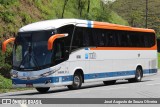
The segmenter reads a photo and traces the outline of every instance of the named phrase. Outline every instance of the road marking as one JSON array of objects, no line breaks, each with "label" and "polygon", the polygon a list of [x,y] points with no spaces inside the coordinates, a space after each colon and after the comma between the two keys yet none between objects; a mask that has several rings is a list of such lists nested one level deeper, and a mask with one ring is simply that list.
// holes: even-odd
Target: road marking
[{"label": "road marking", "polygon": [[152,84],[145,84],[148,85],[160,85],[160,83],[154,83]]},{"label": "road marking", "polygon": [[27,105],[25,104],[20,104],[20,107],[27,107]]}]

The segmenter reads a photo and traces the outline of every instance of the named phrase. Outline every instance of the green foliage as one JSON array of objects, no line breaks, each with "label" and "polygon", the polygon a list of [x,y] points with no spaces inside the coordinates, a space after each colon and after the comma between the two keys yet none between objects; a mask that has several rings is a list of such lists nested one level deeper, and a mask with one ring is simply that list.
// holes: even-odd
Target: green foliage
[{"label": "green foliage", "polygon": [[[54,4],[53,0],[48,0],[44,1],[40,0],[36,0],[34,1],[33,1],[35,5],[39,10],[41,12],[44,19],[53,19],[55,15],[54,11],[54,9],[55,11],[54,6],[57,7],[59,6],[53,5],[53,2]],[[60,10],[59,8],[58,10]]]},{"label": "green foliage", "polygon": [[4,77],[0,75],[0,89],[8,89],[12,88],[12,84],[11,80]]},{"label": "green foliage", "polygon": [[[121,16],[128,21],[131,26],[142,27],[146,28],[145,23],[146,25],[145,21],[146,22],[145,18],[146,14],[146,0],[116,0],[112,5],[112,9],[115,11]],[[157,33],[158,37],[160,36],[160,25],[159,27],[160,23],[160,19],[159,21],[160,15],[160,10],[159,12],[160,6],[160,0],[148,0],[148,28],[154,29]]]},{"label": "green foliage", "polygon": [[0,4],[5,5],[12,5],[18,2],[18,0],[0,0]]},{"label": "green foliage", "polygon": [[22,21],[26,24],[33,22],[32,21],[32,19],[29,14],[22,12],[21,11],[20,15],[22,19]]},{"label": "green foliage", "polygon": [[125,25],[129,25],[127,21],[126,21],[120,16],[116,13],[112,11],[111,16],[109,19],[109,22],[117,24]]},{"label": "green foliage", "polygon": [[7,78],[10,78],[11,62],[11,51],[7,51],[6,53],[2,53],[0,50],[0,74]]},{"label": "green foliage", "polygon": [[0,16],[4,22],[5,21],[7,23],[13,23],[14,19],[14,13],[7,11],[3,11],[5,12],[1,12],[0,15]]}]

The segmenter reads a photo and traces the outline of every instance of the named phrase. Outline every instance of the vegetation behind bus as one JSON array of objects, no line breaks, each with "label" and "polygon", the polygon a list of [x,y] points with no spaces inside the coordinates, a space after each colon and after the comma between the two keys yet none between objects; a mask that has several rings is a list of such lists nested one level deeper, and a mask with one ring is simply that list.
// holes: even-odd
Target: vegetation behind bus
[{"label": "vegetation behind bus", "polygon": [[[146,27],[145,15],[146,13],[146,0],[116,0],[116,2],[114,2],[111,6],[114,11],[115,11],[126,20],[129,22],[130,26],[141,27]],[[159,12],[160,6],[160,0],[148,0],[148,28],[151,28],[155,30],[157,34],[158,38],[160,38],[160,25],[159,27],[160,22],[159,17],[160,19],[160,10]]]}]

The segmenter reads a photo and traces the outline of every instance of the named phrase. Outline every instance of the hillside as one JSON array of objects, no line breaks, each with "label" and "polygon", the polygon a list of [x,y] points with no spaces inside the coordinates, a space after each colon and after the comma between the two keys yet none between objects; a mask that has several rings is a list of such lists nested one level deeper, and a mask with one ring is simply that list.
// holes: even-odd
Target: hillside
[{"label": "hillside", "polygon": [[[118,13],[118,15],[122,16],[122,17],[128,21],[131,26],[141,27],[145,27],[145,14],[146,4],[146,0],[118,0],[114,2],[110,7],[112,7],[112,9]],[[148,0],[148,28],[152,28],[152,29],[156,30],[158,38],[159,36],[160,38],[160,10],[159,12],[160,8],[160,0]]]},{"label": "hillside", "polygon": [[[63,18],[75,18],[86,19],[102,21],[106,21],[114,23],[124,24],[128,24],[124,20],[115,13],[110,10],[104,6],[100,0],[53,0],[0,0],[0,33],[1,37],[2,35],[6,36],[15,34],[18,30],[18,29],[24,25],[34,22],[42,20],[53,19],[58,18],[62,18],[62,14],[64,6],[65,2],[66,3],[64,13]],[[88,9],[88,1],[90,1],[89,10]],[[79,1],[81,1],[80,5],[79,6]]]}]

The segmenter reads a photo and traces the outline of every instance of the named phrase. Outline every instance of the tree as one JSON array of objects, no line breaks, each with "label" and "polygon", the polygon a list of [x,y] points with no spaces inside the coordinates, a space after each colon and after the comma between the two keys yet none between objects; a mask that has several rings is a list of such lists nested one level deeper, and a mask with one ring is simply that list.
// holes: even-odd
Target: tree
[{"label": "tree", "polygon": [[90,0],[88,0],[88,2],[87,13],[89,13],[90,7]]},{"label": "tree", "polygon": [[67,4],[68,0],[65,0],[64,3],[62,13],[61,19],[62,18],[64,17],[65,8]]}]

